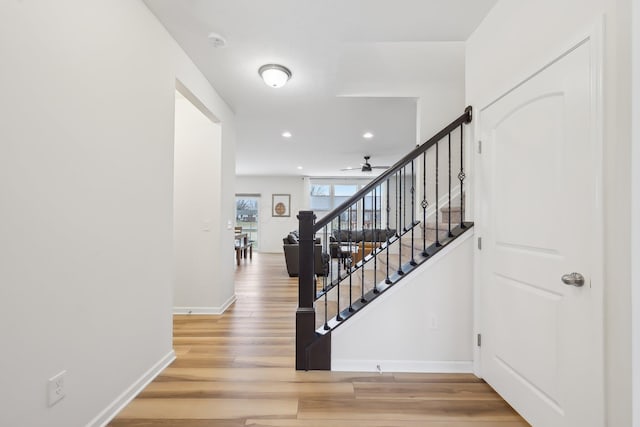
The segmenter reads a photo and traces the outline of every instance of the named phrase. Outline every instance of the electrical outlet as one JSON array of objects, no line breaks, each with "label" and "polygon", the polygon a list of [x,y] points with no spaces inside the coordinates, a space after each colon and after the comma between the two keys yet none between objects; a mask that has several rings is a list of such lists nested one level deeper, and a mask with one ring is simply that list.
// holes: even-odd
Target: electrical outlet
[{"label": "electrical outlet", "polygon": [[48,403],[49,407],[53,406],[58,402],[65,397],[66,392],[64,387],[65,383],[65,379],[66,371],[62,371],[53,377],[48,380]]},{"label": "electrical outlet", "polygon": [[429,322],[429,326],[431,330],[432,328],[433,330],[438,329],[438,320],[437,315],[433,314],[431,314]]}]

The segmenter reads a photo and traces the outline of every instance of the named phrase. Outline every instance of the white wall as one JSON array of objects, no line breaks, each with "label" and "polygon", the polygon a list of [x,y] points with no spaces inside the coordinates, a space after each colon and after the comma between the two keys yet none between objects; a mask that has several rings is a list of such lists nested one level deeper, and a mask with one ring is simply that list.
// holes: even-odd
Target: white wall
[{"label": "white wall", "polygon": [[[267,253],[283,253],[282,240],[293,230],[298,230],[297,214],[301,210],[307,209],[309,195],[304,191],[305,183],[302,177],[243,176],[237,176],[236,181],[236,193],[243,194],[260,194],[259,209],[259,251]],[[291,194],[291,217],[272,217],[272,194]]]},{"label": "white wall", "polygon": [[471,372],[473,355],[472,289],[473,261],[473,229],[457,240],[417,270],[413,272],[356,316],[332,332],[332,370],[345,371],[376,371],[379,364],[381,371],[400,372]]},{"label": "white wall", "polygon": [[[632,40],[632,159],[632,211],[631,218],[640,218],[640,3],[636,0],[632,6],[632,27],[633,31]],[[632,338],[633,342],[632,359],[633,382],[632,387],[633,417],[633,427],[640,427],[640,263],[632,261]],[[640,226],[637,221],[632,221],[632,260],[640,260]]]},{"label": "white wall", "polygon": [[[223,156],[233,157],[233,116],[140,0],[67,0],[60,2],[9,1],[0,3],[0,80],[4,85],[0,102],[0,216],[0,334],[2,342],[0,377],[4,386],[0,390],[0,426],[74,426],[100,424],[173,357],[171,345],[172,271],[173,259],[172,238],[173,135],[175,78],[180,78],[223,121]],[[46,407],[46,379],[66,369],[66,397],[54,407]],[[231,218],[233,177],[226,204]],[[233,273],[233,251],[229,251],[230,278]]]},{"label": "white wall", "polygon": [[464,112],[465,82],[464,69],[465,43],[461,41],[417,42],[406,42],[352,43],[345,43],[340,46],[336,83],[339,96],[390,97],[410,97],[418,99],[416,129],[417,143],[422,143]]},{"label": "white wall", "polygon": [[174,156],[174,247],[175,257],[174,312],[210,313],[218,314],[224,311],[224,307],[217,306],[217,271],[221,268],[217,244],[220,240],[222,230],[216,225],[221,223],[220,201],[221,191],[221,127],[210,120],[183,96],[176,91]]},{"label": "white wall", "polygon": [[605,17],[604,115],[605,119],[604,177],[605,233],[605,337],[607,425],[614,426],[630,425],[630,265],[630,206],[629,79],[629,0],[546,0],[513,2],[500,0],[467,42],[466,71],[466,84],[467,102],[477,107],[482,107],[555,57],[588,32]]}]

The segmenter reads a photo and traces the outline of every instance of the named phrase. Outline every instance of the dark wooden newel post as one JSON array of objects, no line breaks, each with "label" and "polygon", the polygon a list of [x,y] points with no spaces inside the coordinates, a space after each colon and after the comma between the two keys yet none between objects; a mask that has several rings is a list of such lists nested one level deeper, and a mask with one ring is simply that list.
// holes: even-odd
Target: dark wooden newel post
[{"label": "dark wooden newel post", "polygon": [[298,216],[299,226],[299,303],[296,315],[296,369],[301,370],[308,369],[306,357],[306,351],[307,347],[315,338],[315,327],[314,290],[314,247],[313,228],[315,217],[313,211],[300,211]]}]

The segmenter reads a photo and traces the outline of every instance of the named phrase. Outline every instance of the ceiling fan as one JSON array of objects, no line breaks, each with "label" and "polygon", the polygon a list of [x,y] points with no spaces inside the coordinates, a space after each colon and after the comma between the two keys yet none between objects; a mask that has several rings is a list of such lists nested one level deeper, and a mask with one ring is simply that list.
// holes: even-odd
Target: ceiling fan
[{"label": "ceiling fan", "polygon": [[[387,169],[390,167],[388,166],[373,166],[369,163],[369,159],[372,157],[368,155],[365,155],[364,158],[365,162],[361,164],[361,171],[364,172],[370,172],[374,169]],[[341,169],[343,171],[347,171],[354,170],[357,168],[352,168],[351,167],[347,168]]]}]

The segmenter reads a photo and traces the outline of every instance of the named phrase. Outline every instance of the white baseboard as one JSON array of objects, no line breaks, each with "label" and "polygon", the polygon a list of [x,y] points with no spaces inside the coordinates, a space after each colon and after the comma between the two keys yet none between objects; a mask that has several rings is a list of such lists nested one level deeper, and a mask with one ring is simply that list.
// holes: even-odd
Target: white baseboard
[{"label": "white baseboard", "polygon": [[224,313],[236,300],[236,296],[234,293],[222,306],[216,307],[173,307],[173,315],[220,315]]},{"label": "white baseboard", "polygon": [[137,380],[91,421],[87,425],[87,427],[104,427],[152,381],[171,363],[175,360],[176,356],[174,350],[172,350],[155,364]]},{"label": "white baseboard", "polygon": [[332,360],[331,371],[359,372],[371,372],[436,373],[473,373],[473,361],[423,361],[401,360]]}]

